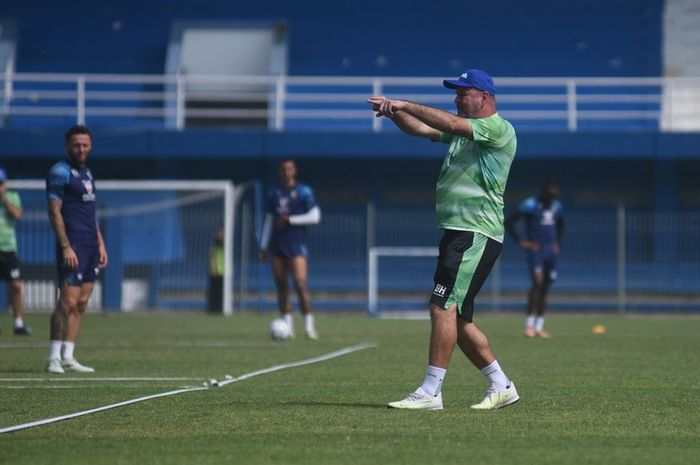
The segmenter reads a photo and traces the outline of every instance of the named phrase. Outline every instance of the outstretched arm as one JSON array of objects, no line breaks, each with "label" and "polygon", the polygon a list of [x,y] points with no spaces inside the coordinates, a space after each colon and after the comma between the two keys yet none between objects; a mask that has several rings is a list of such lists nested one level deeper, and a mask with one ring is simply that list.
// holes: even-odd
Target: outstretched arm
[{"label": "outstretched arm", "polygon": [[[377,112],[377,117],[384,116],[388,117],[393,120],[396,116],[407,115],[432,131],[435,131],[432,134],[439,136],[440,132],[462,136],[473,139],[473,130],[471,124],[467,118],[460,117],[440,109],[403,100],[394,100],[383,97],[372,97],[367,101],[373,105],[373,110]],[[422,132],[429,131],[423,128],[420,134],[412,134],[415,135],[426,135]],[[428,137],[436,139],[433,135]]]},{"label": "outstretched arm", "polygon": [[389,113],[381,108],[387,105],[387,102],[394,102],[384,97],[372,97],[367,101],[372,104],[373,109],[376,113],[376,117],[387,117],[400,129],[404,132],[410,135],[429,138],[436,141],[440,136],[439,131],[433,128],[406,112],[392,111]]}]

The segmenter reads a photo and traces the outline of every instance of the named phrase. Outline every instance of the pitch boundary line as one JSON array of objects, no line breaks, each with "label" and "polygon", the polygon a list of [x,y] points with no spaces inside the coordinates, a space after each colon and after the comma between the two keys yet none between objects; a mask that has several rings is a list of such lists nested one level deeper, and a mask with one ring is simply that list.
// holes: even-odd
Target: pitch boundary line
[{"label": "pitch boundary line", "polygon": [[[44,389],[49,390],[54,389],[58,390],[63,389],[90,389],[99,388],[99,385],[93,384],[81,384],[45,385],[38,385],[7,385],[0,387],[0,391],[23,390],[37,390]],[[144,389],[144,385],[127,385],[125,386],[121,386],[122,389]],[[180,386],[184,388],[194,387],[192,386]]]},{"label": "pitch boundary line", "polygon": [[100,377],[96,378],[88,377],[70,377],[66,378],[52,377],[42,377],[44,378],[37,377],[33,378],[0,378],[0,382],[80,382],[84,381],[89,382],[118,381],[190,381],[202,379],[197,377]]},{"label": "pitch boundary line", "polygon": [[0,434],[8,433],[45,425],[100,412],[144,401],[186,393],[207,390],[213,387],[222,387],[228,384],[238,382],[258,376],[286,369],[308,365],[325,361],[362,350],[377,347],[377,344],[371,343],[364,343],[345,348],[319,356],[294,362],[276,365],[271,367],[247,373],[235,378],[229,379],[202,387],[198,387],[184,388],[157,394],[141,397],[99,407],[69,414],[45,419],[27,423],[0,428]]},{"label": "pitch boundary line", "polygon": [[[275,341],[264,342],[215,340],[216,341],[188,341],[164,343],[153,344],[143,343],[101,343],[89,342],[81,343],[81,348],[114,348],[118,349],[131,348],[165,349],[176,348],[249,348],[253,349],[257,348],[275,346]],[[20,349],[43,348],[47,347],[47,342],[0,342],[0,349]]]}]

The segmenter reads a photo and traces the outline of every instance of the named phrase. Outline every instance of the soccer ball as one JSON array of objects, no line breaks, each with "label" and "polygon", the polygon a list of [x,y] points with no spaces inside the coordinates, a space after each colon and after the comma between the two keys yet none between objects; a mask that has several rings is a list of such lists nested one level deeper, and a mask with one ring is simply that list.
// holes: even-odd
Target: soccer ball
[{"label": "soccer ball", "polygon": [[281,319],[276,319],[271,322],[269,329],[270,335],[273,340],[282,341],[290,338],[291,334],[291,330],[285,320]]}]

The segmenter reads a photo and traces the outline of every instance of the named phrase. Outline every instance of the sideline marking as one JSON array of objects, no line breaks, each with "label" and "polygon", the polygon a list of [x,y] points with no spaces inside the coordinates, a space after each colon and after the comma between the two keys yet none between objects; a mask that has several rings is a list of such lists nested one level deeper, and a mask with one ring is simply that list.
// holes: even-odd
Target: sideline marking
[{"label": "sideline marking", "polygon": [[[38,385],[21,385],[1,386],[0,390],[17,390],[24,389],[28,390],[47,389],[92,389],[100,387],[95,384],[90,385],[84,384],[86,385],[77,384],[79,385],[70,385],[66,384],[60,385]],[[121,389],[144,389],[144,385],[128,385],[126,386],[120,386]],[[181,388],[189,388],[194,386],[181,386]]]},{"label": "sideline marking", "polygon": [[238,377],[221,381],[218,383],[220,387],[254,377],[289,368],[292,368],[320,362],[328,360],[361,350],[378,347],[378,344],[372,343],[363,343],[323,355],[304,360],[282,364],[244,374]]},{"label": "sideline marking", "polygon": [[66,378],[62,377],[36,377],[32,378],[0,378],[0,382],[81,382],[122,381],[189,381],[198,380],[201,378],[193,377],[106,377],[92,378],[70,377]]},{"label": "sideline marking", "polygon": [[[0,428],[0,434],[12,432],[49,424],[128,405],[153,399],[175,395],[190,392],[201,391],[210,389],[213,387],[190,387],[137,398],[74,413],[27,423]],[[278,365],[244,374],[238,377],[219,382],[217,386],[222,387],[228,384],[245,380],[254,377],[282,370],[316,363],[328,360],[362,350],[377,347],[377,344],[371,343],[364,343],[342,349],[323,355],[303,360]]]},{"label": "sideline marking", "polygon": [[[275,346],[277,342],[271,341],[267,342],[251,341],[239,341],[213,340],[211,341],[183,341],[164,344],[133,343],[121,343],[117,342],[111,343],[101,343],[89,342],[81,343],[81,348],[89,348],[93,347],[104,348],[114,348],[118,349],[131,348],[168,349],[173,347],[178,348],[257,348]],[[11,349],[45,348],[48,347],[47,342],[0,342],[0,348]]]}]

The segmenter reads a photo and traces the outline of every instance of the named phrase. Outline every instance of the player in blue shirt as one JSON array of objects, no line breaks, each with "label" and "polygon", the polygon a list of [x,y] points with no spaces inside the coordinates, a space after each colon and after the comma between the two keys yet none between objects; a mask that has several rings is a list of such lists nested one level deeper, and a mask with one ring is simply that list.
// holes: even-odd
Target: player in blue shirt
[{"label": "player in blue shirt", "polygon": [[307,287],[308,266],[305,239],[306,226],[320,222],[320,210],[315,201],[312,189],[309,186],[296,182],[297,170],[295,160],[285,159],[279,163],[279,186],[269,191],[268,198],[268,212],[265,219],[258,258],[263,262],[270,255],[273,278],[276,286],[279,311],[289,326],[292,335],[295,335],[288,293],[288,278],[290,274],[298,299],[300,308],[305,320],[305,331],[308,338],[314,340],[318,339],[311,307],[311,302]]},{"label": "player in blue shirt", "polygon": [[97,222],[95,203],[95,187],[92,173],[86,165],[92,146],[92,135],[86,126],[75,125],[65,133],[66,159],[55,164],[49,171],[46,182],[49,218],[56,237],[59,298],[51,319],[50,353],[46,371],[52,373],[63,373],[67,370],[81,372],[94,372],[93,368],[82,365],[74,358],[74,350],[82,319],[99,272],[107,265],[108,257],[103,238]]},{"label": "player in blue shirt", "polygon": [[[527,315],[525,329],[525,335],[529,337],[538,336],[544,338],[551,337],[550,333],[544,330],[544,316],[546,312],[547,295],[550,287],[557,277],[557,261],[564,230],[563,209],[558,199],[560,193],[558,183],[554,180],[549,178],[544,184],[539,195],[527,198],[520,205],[518,210],[509,215],[505,222],[506,229],[519,246],[526,251],[531,278],[532,285],[528,295]],[[521,218],[525,221],[525,237],[521,238],[516,229],[516,225]]]}]

